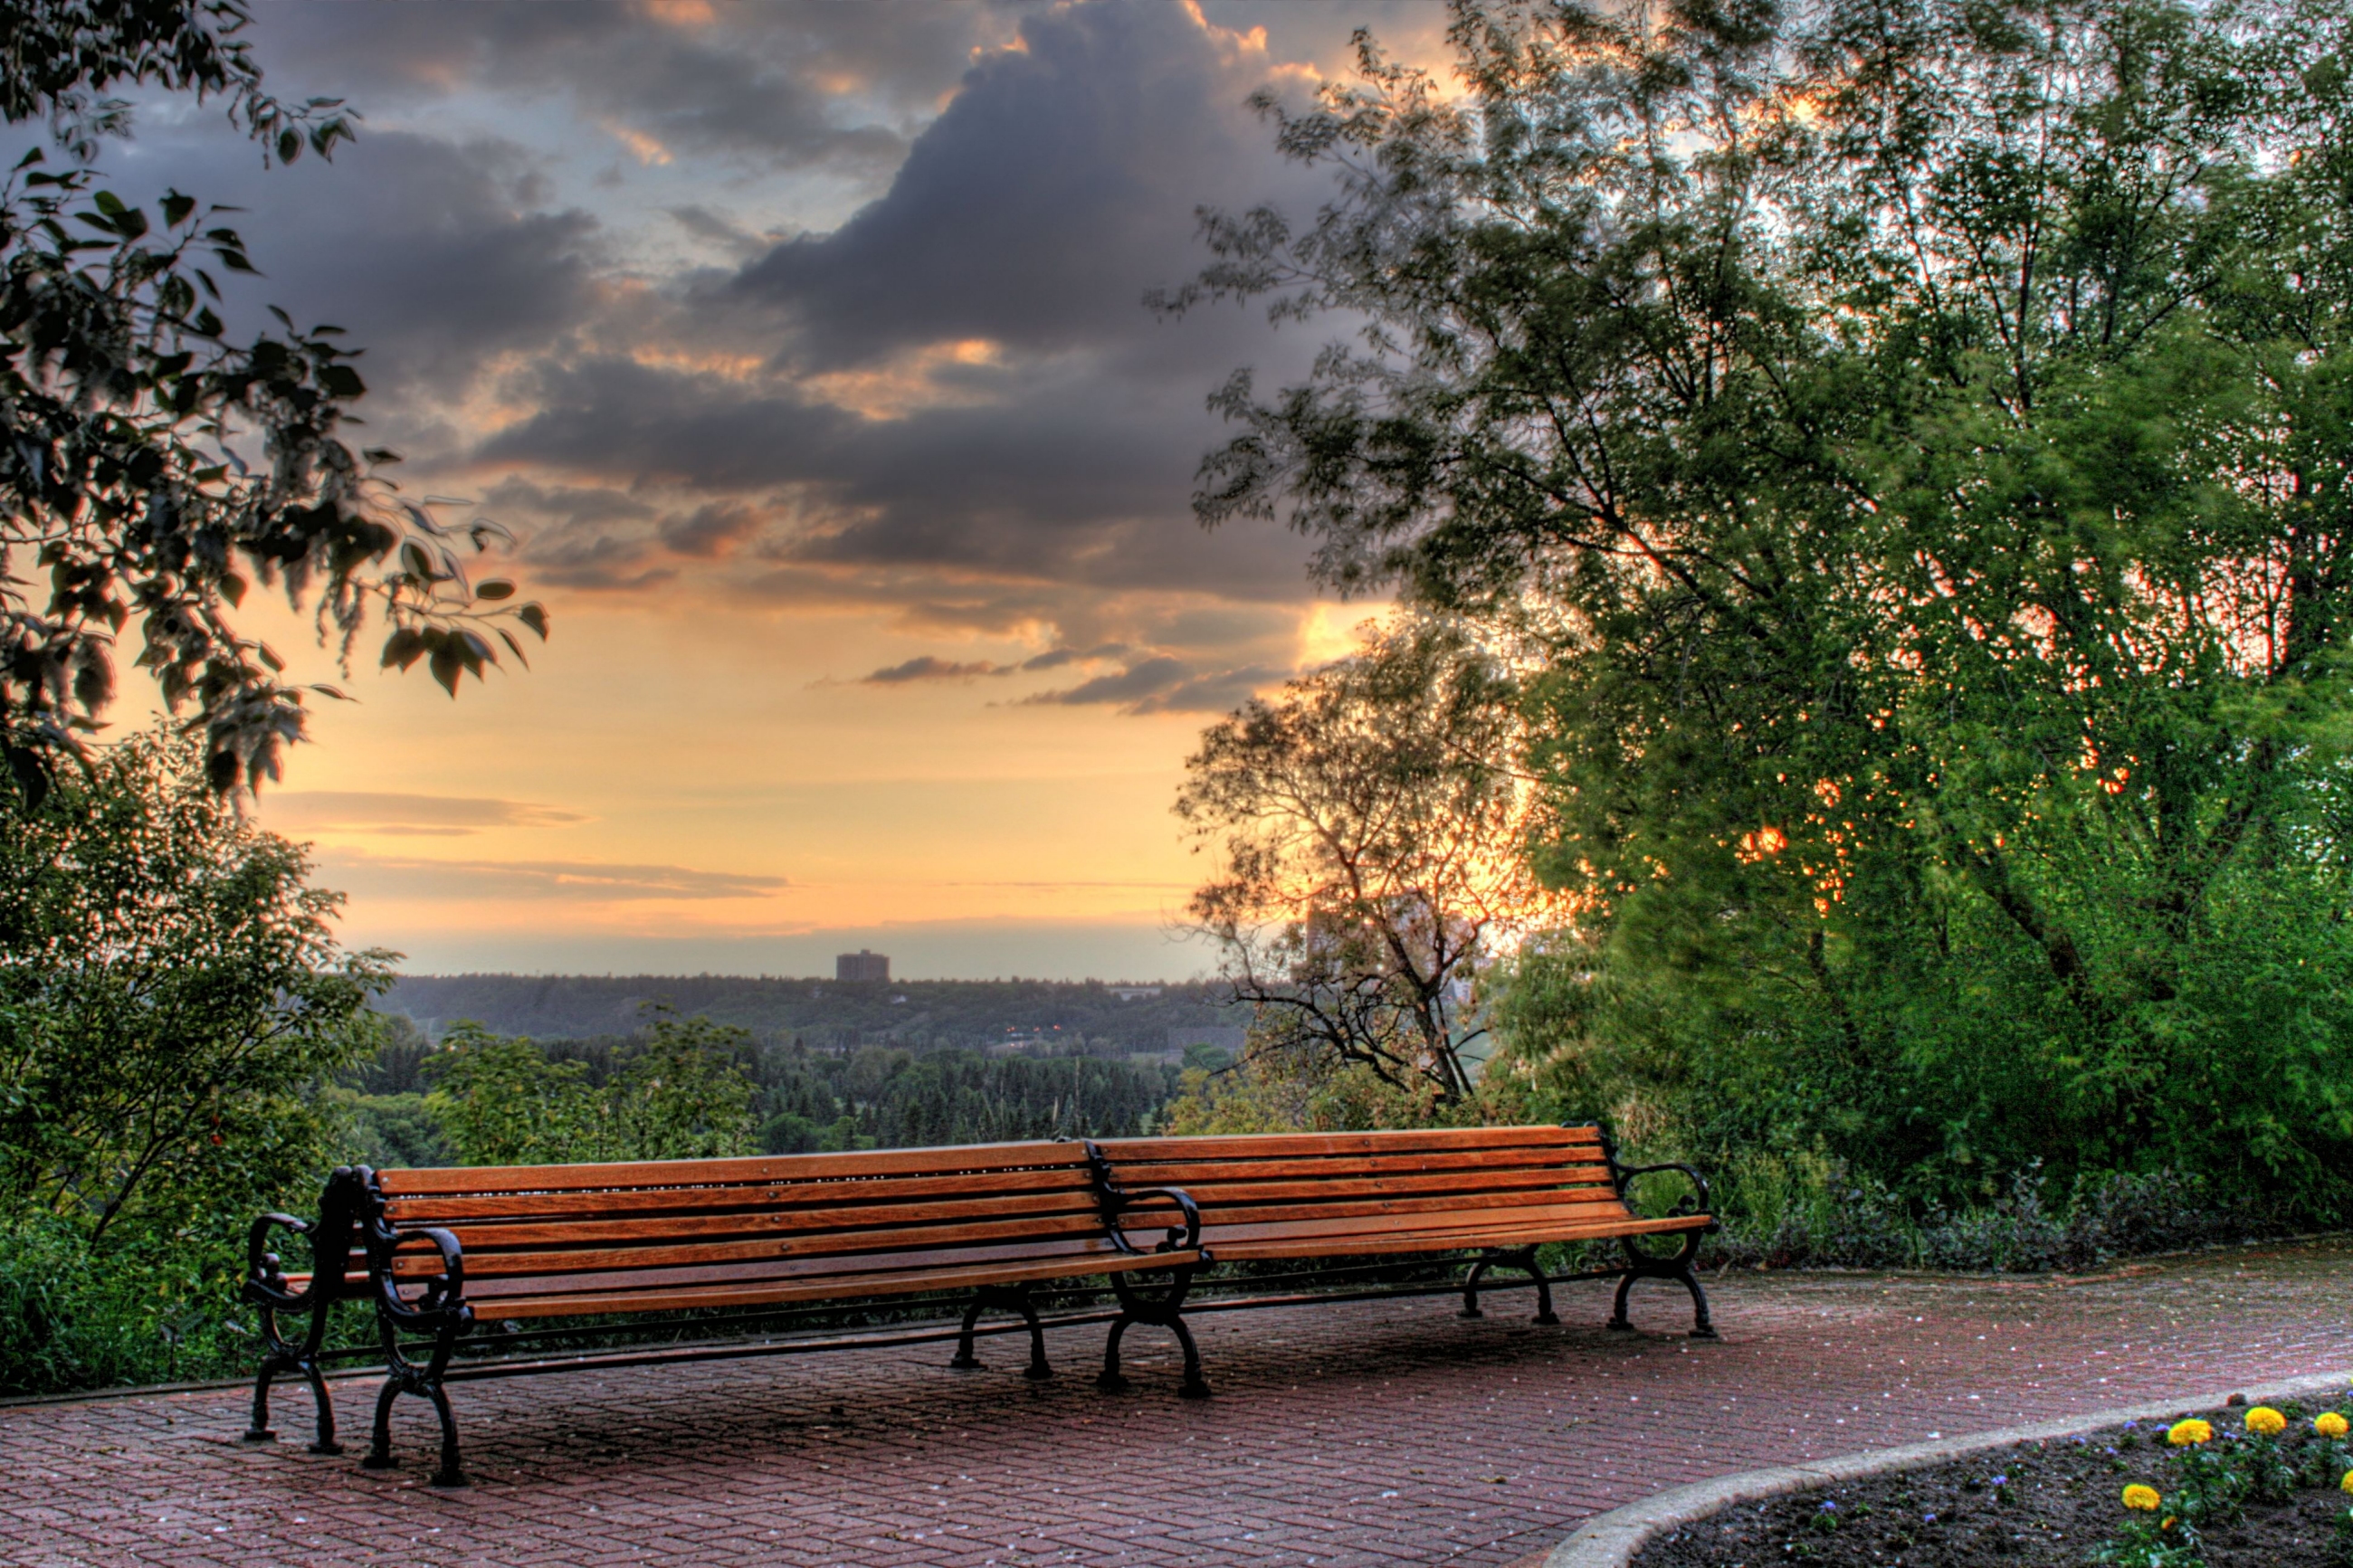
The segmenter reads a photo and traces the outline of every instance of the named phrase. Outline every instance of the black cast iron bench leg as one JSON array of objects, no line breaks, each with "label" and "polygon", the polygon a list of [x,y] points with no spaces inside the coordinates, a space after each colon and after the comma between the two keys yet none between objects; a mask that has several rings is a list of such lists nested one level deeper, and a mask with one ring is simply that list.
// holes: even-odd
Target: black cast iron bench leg
[{"label": "black cast iron bench leg", "polygon": [[[314,1439],[307,1447],[311,1454],[331,1456],[344,1452],[337,1439],[332,1402],[317,1361],[298,1355],[280,1355],[275,1349],[266,1355],[255,1384],[249,1427],[240,1437],[247,1443],[276,1442],[278,1435],[270,1426],[269,1394],[274,1376],[284,1372],[302,1373],[313,1399],[315,1421]],[[266,1337],[272,1330],[265,1329]]]},{"label": "black cast iron bench leg", "polygon": [[1707,1298],[1693,1266],[1701,1244],[1700,1232],[1688,1232],[1683,1250],[1672,1259],[1651,1258],[1640,1253],[1631,1238],[1623,1242],[1629,1263],[1618,1283],[1612,1316],[1607,1326],[1612,1331],[1631,1331],[1632,1326],[1627,1313],[1628,1300],[1633,1284],[1645,1278],[1682,1283],[1693,1300],[1695,1323],[1688,1337],[1708,1341],[1721,1338],[1712,1323]]},{"label": "black cast iron bench leg", "polygon": [[1187,1399],[1208,1398],[1210,1391],[1203,1376],[1197,1344],[1181,1314],[1181,1304],[1193,1279],[1193,1268],[1175,1269],[1166,1289],[1155,1299],[1138,1292],[1124,1272],[1110,1275],[1121,1314],[1112,1322],[1107,1335],[1103,1370],[1096,1380],[1098,1388],[1123,1389],[1131,1385],[1121,1371],[1121,1346],[1125,1331],[1133,1322],[1167,1328],[1176,1337],[1184,1356],[1184,1371],[1179,1394]]},{"label": "black cast iron bench leg", "polygon": [[[441,1436],[439,1464],[430,1481],[435,1487],[465,1487],[457,1427],[447,1394],[445,1374],[458,1341],[473,1329],[473,1308],[465,1302],[462,1252],[455,1235],[438,1227],[395,1233],[387,1228],[371,1227],[370,1270],[378,1292],[377,1324],[387,1373],[376,1403],[369,1453],[361,1463],[365,1469],[381,1470],[395,1468],[390,1441],[390,1415],[397,1397],[406,1392],[429,1401],[437,1413]],[[425,1282],[424,1293],[413,1301],[401,1296],[394,1260],[401,1248],[421,1242],[432,1246],[439,1255],[441,1272]],[[421,1363],[408,1356],[399,1340],[403,1331],[431,1335],[431,1352]]]},{"label": "black cast iron bench leg", "polygon": [[[358,1231],[359,1186],[353,1170],[341,1167],[330,1178],[322,1192],[319,1220],[313,1222],[274,1211],[259,1216],[248,1227],[244,1300],[257,1307],[265,1352],[255,1383],[249,1426],[241,1438],[252,1444],[277,1440],[270,1424],[269,1395],[274,1379],[283,1373],[301,1373],[314,1400],[315,1435],[308,1451],[320,1455],[339,1455],[332,1402],[323,1375],[322,1349]],[[304,1289],[293,1290],[268,1241],[274,1227],[309,1239],[312,1254],[312,1273]],[[287,1339],[278,1320],[280,1312],[303,1312],[309,1321],[299,1341]]]},{"label": "black cast iron bench leg", "polygon": [[440,1432],[439,1464],[430,1481],[435,1487],[461,1488],[468,1484],[463,1470],[457,1426],[442,1375],[454,1343],[468,1324],[453,1321],[438,1331],[433,1352],[422,1366],[406,1359],[393,1342],[392,1325],[386,1323],[387,1375],[376,1400],[369,1452],[362,1461],[363,1468],[383,1470],[397,1467],[391,1449],[390,1418],[396,1401],[404,1393],[427,1399],[436,1410]]},{"label": "black cast iron bench leg", "polygon": [[1537,1263],[1535,1247],[1511,1250],[1488,1248],[1472,1264],[1463,1285],[1463,1306],[1458,1315],[1470,1320],[1484,1317],[1478,1300],[1480,1282],[1489,1269],[1499,1265],[1527,1272],[1536,1287],[1538,1310],[1533,1321],[1544,1325],[1556,1325],[1559,1321],[1553,1307],[1548,1279]]},{"label": "black cast iron bench leg", "polygon": [[1030,1363],[1022,1374],[1032,1382],[1050,1379],[1053,1374],[1046,1355],[1041,1326],[1027,1285],[980,1288],[964,1316],[957,1351],[949,1364],[958,1370],[976,1370],[983,1364],[974,1352],[974,1336],[978,1318],[985,1310],[997,1307],[1018,1312],[1027,1324],[1030,1340]]}]

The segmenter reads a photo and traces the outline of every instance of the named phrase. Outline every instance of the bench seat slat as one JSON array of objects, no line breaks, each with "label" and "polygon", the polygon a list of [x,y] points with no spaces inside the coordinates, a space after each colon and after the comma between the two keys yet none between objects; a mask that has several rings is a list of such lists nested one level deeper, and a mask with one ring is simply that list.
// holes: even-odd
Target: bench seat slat
[{"label": "bench seat slat", "polygon": [[[651,1238],[643,1246],[467,1254],[465,1267],[470,1289],[474,1279],[496,1275],[561,1274],[618,1268],[724,1263],[762,1258],[923,1250],[958,1244],[1001,1242],[1102,1233],[1101,1222],[1091,1217],[1081,1226],[1061,1215],[997,1222],[834,1233],[732,1242],[673,1245]],[[422,1247],[404,1250],[395,1260],[395,1272],[405,1278],[425,1277],[439,1270],[438,1256]]]},{"label": "bench seat slat", "polygon": [[[1067,1260],[1050,1259],[977,1268],[870,1276],[839,1276],[815,1283],[773,1282],[715,1285],[640,1292],[596,1292],[544,1297],[498,1304],[500,1316],[520,1318],[651,1311],[693,1308],[741,1307],[791,1301],[968,1289],[1105,1272],[1105,1268],[1074,1268]],[[1118,1258],[1121,1268],[1165,1268],[1198,1262],[1198,1253],[1175,1253],[1145,1259]]]},{"label": "bench seat slat", "polygon": [[1670,1234],[1701,1228],[1708,1223],[1706,1216],[1669,1216],[1662,1219],[1595,1223],[1559,1222],[1532,1225],[1499,1225],[1478,1227],[1307,1235],[1287,1229],[1263,1237],[1225,1239],[1215,1244],[1215,1255],[1222,1259],[1247,1260],[1354,1256],[1463,1249],[1484,1247],[1522,1247],[1544,1242],[1616,1237],[1630,1235]]},{"label": "bench seat slat", "polygon": [[1100,1234],[1100,1208],[1091,1193],[1067,1193],[1023,1197],[916,1204],[874,1204],[807,1210],[743,1210],[723,1215],[636,1216],[608,1219],[565,1219],[553,1224],[518,1221],[448,1224],[467,1252],[601,1244],[622,1245],[705,1237],[795,1237],[840,1231],[898,1229],[1015,1217],[1065,1217]]},{"label": "bench seat slat", "polygon": [[1231,1215],[1213,1227],[1204,1225],[1204,1244],[1219,1257],[1225,1245],[1261,1237],[1297,1234],[1366,1235],[1538,1226],[1556,1222],[1592,1226],[1638,1223],[1622,1209],[1600,1209],[1589,1205],[1482,1203],[1397,1212],[1370,1207],[1303,1209],[1269,1215]]},{"label": "bench seat slat", "polygon": [[[1385,1198],[1339,1198],[1324,1202],[1300,1202],[1261,1205],[1201,1203],[1204,1243],[1215,1250],[1219,1237],[1235,1234],[1239,1226],[1334,1219],[1386,1221],[1399,1224],[1430,1224],[1451,1214],[1525,1209],[1574,1213],[1585,1219],[1626,1218],[1630,1213],[1612,1193],[1580,1193],[1574,1190],[1542,1189],[1464,1195],[1413,1196]],[[1147,1228],[1141,1215],[1127,1216],[1133,1228]]]},{"label": "bench seat slat", "polygon": [[[1123,1252],[1099,1236],[1054,1238],[1045,1243],[1029,1242],[1014,1248],[981,1247],[876,1254],[842,1254],[745,1261],[719,1266],[628,1268],[596,1271],[469,1277],[466,1299],[481,1304],[544,1294],[575,1294],[589,1289],[622,1290],[641,1283],[688,1286],[729,1279],[750,1280],[867,1277],[892,1272],[1000,1265],[1010,1256],[1025,1261],[1054,1261],[1071,1275],[1170,1267],[1175,1255],[1155,1252],[1156,1235],[1140,1255]],[[364,1268],[345,1275],[344,1291],[362,1300],[373,1297],[374,1286]],[[396,1270],[405,1287],[428,1277],[435,1271],[428,1262],[427,1267]],[[284,1275],[289,1289],[306,1289],[313,1276],[300,1272]]]},{"label": "bench seat slat", "polygon": [[1166,1255],[1138,1257],[1115,1250],[1106,1239],[1071,1237],[1012,1247],[980,1246],[892,1254],[858,1254],[759,1260],[723,1265],[620,1269],[597,1272],[491,1278],[468,1283],[469,1299],[496,1300],[520,1297],[621,1290],[659,1286],[698,1286],[728,1282],[820,1279],[1002,1266],[1007,1264],[1058,1261],[1075,1274],[1102,1273],[1132,1268],[1163,1266]]}]

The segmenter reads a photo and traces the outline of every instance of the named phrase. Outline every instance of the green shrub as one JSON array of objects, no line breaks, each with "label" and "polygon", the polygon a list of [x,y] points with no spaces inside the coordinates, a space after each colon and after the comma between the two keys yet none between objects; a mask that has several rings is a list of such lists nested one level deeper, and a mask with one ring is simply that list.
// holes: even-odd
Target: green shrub
[{"label": "green shrub", "polygon": [[581,1060],[553,1060],[530,1038],[500,1037],[470,1021],[454,1026],[423,1067],[433,1090],[423,1102],[462,1164],[523,1164],[725,1156],[750,1152],[752,1146],[752,1087],[734,1061],[746,1032],[702,1018],[657,1017],[645,1040],[626,1050],[601,1083]]},{"label": "green shrub", "polygon": [[131,1247],[117,1240],[93,1246],[83,1227],[61,1216],[34,1213],[0,1224],[0,1394],[33,1394],[224,1375],[249,1366],[254,1342],[233,1308],[236,1258],[226,1245]]},{"label": "green shrub", "polygon": [[2289,1224],[2284,1211],[2217,1198],[2200,1179],[2172,1172],[2079,1177],[2063,1202],[2054,1205],[2046,1197],[2047,1182],[2036,1169],[2020,1174],[2006,1195],[1993,1203],[1917,1212],[1885,1184],[1820,1155],[1791,1161],[1767,1155],[1738,1162],[1715,1191],[1715,1205],[1726,1229],[1710,1241],[1704,1259],[1711,1265],[1932,1269],[1968,1272],[2031,1272],[2089,1269],[2116,1258],[2179,1250],[2278,1233]]},{"label": "green shrub", "polygon": [[376,1048],[380,1027],[364,1003],[388,982],[388,953],[343,954],[328,927],[340,896],[310,887],[304,851],[252,826],[206,784],[196,746],[159,732],[116,744],[36,807],[0,815],[0,1384],[19,1392],[200,1374],[249,1357],[250,1342],[238,1342],[237,1292],[246,1225],[265,1208],[311,1209],[342,1134],[323,1085]]},{"label": "green shrub", "polygon": [[422,1093],[354,1094],[348,1090],[330,1089],[327,1103],[340,1114],[344,1123],[348,1162],[380,1169],[418,1168],[452,1165],[458,1163],[455,1146]]}]

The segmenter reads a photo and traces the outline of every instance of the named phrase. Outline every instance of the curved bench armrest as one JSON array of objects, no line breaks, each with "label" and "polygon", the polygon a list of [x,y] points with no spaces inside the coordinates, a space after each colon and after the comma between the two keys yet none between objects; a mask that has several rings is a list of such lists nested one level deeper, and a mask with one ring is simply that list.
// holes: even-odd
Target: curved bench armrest
[{"label": "curved bench armrest", "polygon": [[1177,1188],[1117,1189],[1111,1198],[1111,1214],[1107,1216],[1113,1239],[1124,1250],[1133,1250],[1121,1230],[1119,1221],[1127,1210],[1155,1203],[1172,1204],[1180,1212],[1185,1223],[1181,1233],[1176,1226],[1170,1226],[1157,1251],[1197,1250],[1199,1242],[1200,1215],[1192,1196]]},{"label": "curved bench armrest", "polygon": [[318,1228],[316,1222],[273,1210],[252,1220],[247,1237],[247,1272],[241,1295],[248,1303],[280,1310],[295,1310],[306,1306],[322,1289],[321,1275],[314,1273],[308,1287],[297,1290],[288,1282],[280,1255],[269,1247],[270,1229],[280,1227],[297,1237],[311,1237]]},{"label": "curved bench armrest", "polygon": [[1626,1197],[1635,1179],[1647,1174],[1667,1172],[1681,1173],[1692,1183],[1695,1192],[1680,1199],[1672,1212],[1680,1215],[1701,1215],[1712,1213],[1709,1184],[1704,1174],[1695,1167],[1683,1163],[1665,1163],[1643,1166],[1618,1169],[1615,1173],[1616,1183],[1621,1201]]},{"label": "curved bench armrest", "polygon": [[[376,1282],[381,1307],[391,1320],[404,1325],[436,1325],[459,1314],[470,1320],[470,1307],[463,1301],[464,1265],[461,1245],[452,1232],[438,1226],[396,1230],[383,1246],[376,1271]],[[419,1240],[429,1242],[439,1255],[441,1272],[426,1279],[423,1294],[413,1302],[402,1297],[392,1263],[402,1247]]]}]

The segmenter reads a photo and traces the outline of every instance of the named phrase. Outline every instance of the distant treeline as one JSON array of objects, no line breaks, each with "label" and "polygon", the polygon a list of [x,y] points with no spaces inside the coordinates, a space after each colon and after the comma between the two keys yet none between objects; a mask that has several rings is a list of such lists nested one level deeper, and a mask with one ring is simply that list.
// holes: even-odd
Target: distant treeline
[{"label": "distant treeline", "polygon": [[628,1037],[642,1028],[652,1005],[743,1028],[758,1043],[788,1045],[797,1038],[814,1052],[845,1052],[868,1044],[921,1050],[944,1047],[978,1048],[1014,1038],[1041,1038],[1050,1046],[1113,1056],[1166,1051],[1190,1030],[1230,1046],[1225,1035],[1248,1021],[1225,1003],[1224,987],[1209,983],[1165,984],[1156,995],[1123,999],[1111,984],[1014,980],[861,983],[714,975],[615,977],[481,974],[402,977],[378,1010],[406,1016],[434,1037],[459,1020],[475,1021],[496,1032],[548,1040]]},{"label": "distant treeline", "polygon": [[[720,1028],[701,1036],[751,1088],[748,1131],[762,1152],[777,1153],[934,1145],[1037,1138],[1129,1136],[1155,1131],[1178,1083],[1177,1064],[1081,1053],[988,1056],[968,1047],[863,1045],[845,1051],[814,1050],[802,1041],[759,1040],[737,1028]],[[456,1163],[463,1154],[446,1104],[427,1098],[437,1081],[435,1044],[422,1031],[396,1016],[391,1038],[370,1063],[344,1074],[342,1099],[361,1160],[385,1168]],[[532,1042],[546,1065],[596,1089],[613,1083],[649,1048],[650,1035],[640,1032]],[[1216,1067],[1227,1061],[1222,1050],[1197,1046],[1187,1052],[1187,1065]]]}]

